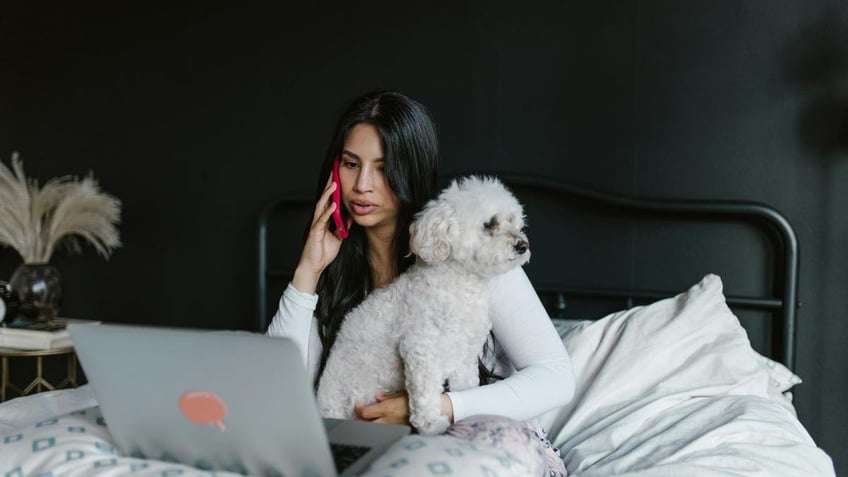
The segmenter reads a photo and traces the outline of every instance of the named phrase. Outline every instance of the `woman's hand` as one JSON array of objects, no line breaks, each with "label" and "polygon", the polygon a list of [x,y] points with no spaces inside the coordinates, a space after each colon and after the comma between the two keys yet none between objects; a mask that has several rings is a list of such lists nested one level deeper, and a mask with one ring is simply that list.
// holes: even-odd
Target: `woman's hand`
[{"label": "woman's hand", "polygon": [[[330,232],[329,225],[330,218],[337,207],[331,198],[333,192],[338,186],[332,179],[331,175],[324,190],[315,207],[312,223],[298,264],[292,279],[292,285],[301,292],[308,293],[315,293],[319,277],[326,267],[335,259],[338,254],[342,241],[337,232]],[[351,225],[352,219],[347,217],[347,226]]]},{"label": "woman's hand", "polygon": [[[356,403],[354,410],[357,418],[370,421],[384,423],[410,425],[409,418],[409,411],[408,396],[405,391],[398,392],[389,394],[379,393],[375,396],[377,401],[376,403],[365,406]],[[442,415],[448,417],[450,423],[453,423],[453,409],[451,401],[447,394],[442,394]]]},{"label": "woman's hand", "polygon": [[409,425],[409,417],[408,394],[404,391],[388,394],[380,393],[376,394],[376,403],[364,406],[357,403],[354,408],[354,412],[359,419],[382,423]]}]

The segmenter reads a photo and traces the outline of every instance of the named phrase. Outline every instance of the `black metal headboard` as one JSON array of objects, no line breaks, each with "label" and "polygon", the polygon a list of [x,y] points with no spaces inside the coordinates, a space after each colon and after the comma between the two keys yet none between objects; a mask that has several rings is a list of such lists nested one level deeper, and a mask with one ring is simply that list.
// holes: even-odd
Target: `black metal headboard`
[{"label": "black metal headboard", "polygon": [[[770,242],[768,249],[769,272],[772,276],[767,280],[770,291],[755,295],[726,295],[728,305],[737,309],[759,310],[768,314],[773,319],[768,336],[772,358],[794,369],[795,355],[796,313],[798,306],[799,248],[795,232],[786,218],[772,208],[756,202],[653,199],[611,194],[539,177],[508,173],[488,172],[475,172],[479,175],[497,176],[521,198],[521,190],[530,191],[554,202],[577,203],[579,207],[598,208],[615,211],[630,220],[646,218],[657,221],[691,222],[708,221],[754,225]],[[258,312],[257,329],[263,331],[267,328],[275,302],[292,273],[297,257],[290,255],[284,266],[270,266],[271,244],[271,224],[276,215],[296,214],[300,219],[290,223],[276,237],[284,234],[302,244],[303,231],[314,206],[311,198],[280,196],[270,201],[261,212],[258,227],[258,276],[257,299]],[[648,290],[637,287],[571,286],[534,284],[551,316],[558,316],[570,300],[576,297],[622,300],[625,307],[631,307],[636,301],[641,302],[669,297],[677,292]],[[275,281],[279,288],[270,289],[269,283]],[[301,253],[296,244],[294,252]]]}]

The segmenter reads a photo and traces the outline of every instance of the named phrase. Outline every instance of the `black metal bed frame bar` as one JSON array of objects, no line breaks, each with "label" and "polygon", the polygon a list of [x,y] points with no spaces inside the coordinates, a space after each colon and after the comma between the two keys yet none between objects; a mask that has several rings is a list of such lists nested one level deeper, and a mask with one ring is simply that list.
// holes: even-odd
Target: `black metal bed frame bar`
[{"label": "black metal bed frame bar", "polygon": [[[559,312],[564,312],[566,308],[565,304],[568,298],[578,297],[587,298],[620,298],[628,308],[634,306],[634,300],[653,301],[670,297],[673,293],[657,291],[637,291],[625,289],[598,289],[574,287],[558,287],[542,286],[536,287],[537,293],[555,297],[560,305],[553,308]],[[724,297],[729,306],[759,310],[767,310],[773,313],[783,309],[783,300],[774,298],[751,297],[745,296],[731,296]]]},{"label": "black metal bed frame bar", "polygon": [[257,231],[257,262],[257,331],[264,333],[269,324],[269,312],[267,304],[268,288],[268,280],[272,278],[283,277],[287,272],[290,277],[291,272],[280,270],[269,270],[269,257],[268,228],[270,219],[274,212],[284,206],[299,207],[308,207],[311,201],[303,196],[280,195],[270,200],[263,206],[259,217]]},{"label": "black metal bed frame bar", "polygon": [[[776,247],[774,262],[776,276],[774,297],[725,297],[729,305],[770,311],[779,322],[779,326],[772,326],[772,357],[794,370],[795,358],[796,326],[798,301],[799,259],[799,246],[796,234],[788,220],[776,210],[763,204],[749,201],[654,199],[612,194],[540,177],[509,173],[483,172],[477,175],[497,176],[508,186],[544,190],[562,196],[566,195],[622,210],[649,214],[656,219],[694,221],[701,218],[720,218],[726,221],[735,221],[757,225],[762,229],[768,228],[772,232],[769,236]],[[672,295],[668,293],[632,290],[587,289],[571,289],[577,295],[627,299],[630,304],[633,298],[663,298]],[[778,238],[774,238],[775,231]]]},{"label": "black metal bed frame bar", "polygon": [[[770,236],[775,245],[775,297],[751,297],[727,296],[728,305],[769,311],[780,321],[779,326],[772,326],[772,357],[793,369],[795,362],[795,342],[798,301],[799,247],[795,232],[788,220],[773,208],[756,202],[735,201],[650,199],[608,193],[534,176],[495,172],[475,172],[476,175],[497,176],[508,186],[529,188],[554,193],[560,197],[569,196],[617,209],[649,214],[656,219],[694,221],[700,218],[720,218],[724,220],[751,223],[777,233],[778,239]],[[267,292],[269,278],[284,276],[288,271],[268,269],[268,222],[274,210],[282,206],[309,206],[311,201],[302,197],[280,196],[263,206],[258,225],[258,282],[257,293],[258,329],[263,332],[268,324]],[[558,287],[544,291],[588,297],[624,298],[630,306],[635,299],[661,299],[673,294],[658,291]]]}]

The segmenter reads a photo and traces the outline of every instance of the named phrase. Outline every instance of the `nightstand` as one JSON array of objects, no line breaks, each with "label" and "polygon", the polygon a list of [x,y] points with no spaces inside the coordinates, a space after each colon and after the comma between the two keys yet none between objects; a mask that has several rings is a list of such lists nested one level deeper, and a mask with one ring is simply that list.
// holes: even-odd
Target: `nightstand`
[{"label": "nightstand", "polygon": [[[7,391],[11,390],[19,396],[24,396],[44,391],[77,386],[77,359],[73,347],[66,347],[57,349],[41,350],[27,350],[0,348],[0,397],[0,402],[4,402],[7,398]],[[27,384],[19,386],[12,383],[11,379],[10,362],[12,360],[34,360],[35,371],[27,376],[32,380]],[[45,378],[44,359],[50,357],[65,358],[66,371],[55,384],[50,382]]]}]

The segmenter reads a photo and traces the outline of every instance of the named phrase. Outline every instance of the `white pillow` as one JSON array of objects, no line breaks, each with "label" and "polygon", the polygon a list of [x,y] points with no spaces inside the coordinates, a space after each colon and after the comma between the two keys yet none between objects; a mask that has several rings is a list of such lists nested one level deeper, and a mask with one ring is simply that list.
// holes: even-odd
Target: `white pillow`
[{"label": "white pillow", "polygon": [[[575,396],[567,406],[544,415],[542,421],[556,447],[560,447],[567,443],[570,437],[591,428],[601,429],[622,416],[642,415],[647,417],[691,398],[726,394],[753,395],[771,399],[782,398],[782,393],[801,380],[781,364],[766,359],[751,348],[746,332],[725,303],[721,279],[715,275],[708,275],[684,293],[652,304],[612,314],[596,321],[580,323],[566,332],[563,339],[572,359],[576,376]],[[610,436],[611,445],[627,436]]]}]

